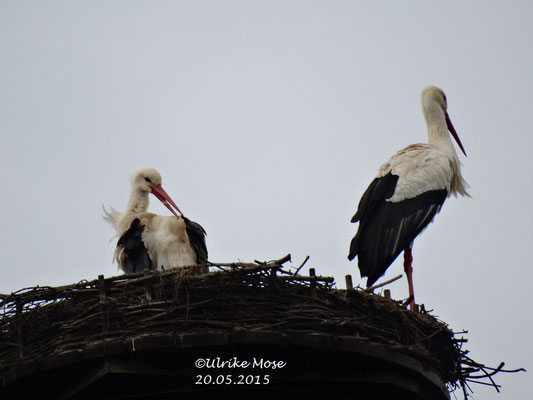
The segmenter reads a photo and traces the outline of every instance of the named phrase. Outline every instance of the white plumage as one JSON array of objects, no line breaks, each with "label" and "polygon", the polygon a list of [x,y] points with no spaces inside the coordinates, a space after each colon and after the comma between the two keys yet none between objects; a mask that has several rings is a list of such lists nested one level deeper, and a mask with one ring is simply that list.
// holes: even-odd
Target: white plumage
[{"label": "white plumage", "polygon": [[442,150],[439,145],[421,143],[411,145],[397,152],[384,164],[379,168],[377,177],[382,177],[390,172],[399,177],[393,196],[386,201],[396,202],[415,197],[423,193],[433,190],[446,189],[448,196],[460,194],[468,197],[467,189],[468,185],[461,176],[460,169],[460,163],[455,152],[451,153]]}]

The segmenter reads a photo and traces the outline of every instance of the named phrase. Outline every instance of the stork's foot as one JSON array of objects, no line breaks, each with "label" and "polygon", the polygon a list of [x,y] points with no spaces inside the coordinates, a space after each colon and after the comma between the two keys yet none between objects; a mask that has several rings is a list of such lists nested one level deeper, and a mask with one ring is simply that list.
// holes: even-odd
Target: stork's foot
[{"label": "stork's foot", "polygon": [[403,306],[406,307],[408,306],[410,311],[415,311],[416,307],[417,308],[414,300],[414,296],[412,295],[411,295],[404,301]]},{"label": "stork's foot", "polygon": [[405,306],[409,306],[409,311],[413,312],[418,313],[420,312],[420,308],[418,304],[414,301],[414,297],[413,296],[409,296],[409,298],[404,302]]}]

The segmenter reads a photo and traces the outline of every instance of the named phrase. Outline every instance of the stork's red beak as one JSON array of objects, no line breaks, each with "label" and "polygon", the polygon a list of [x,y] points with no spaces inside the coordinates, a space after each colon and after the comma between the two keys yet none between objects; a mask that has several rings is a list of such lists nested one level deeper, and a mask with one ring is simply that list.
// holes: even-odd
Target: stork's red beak
[{"label": "stork's red beak", "polygon": [[171,211],[175,216],[179,218],[179,215],[175,212],[177,211],[180,215],[184,215],[183,214],[178,207],[166,192],[161,186],[162,185],[157,185],[152,188],[152,193]]},{"label": "stork's red beak", "polygon": [[455,139],[458,145],[465,156],[466,156],[466,153],[464,148],[453,125],[447,112],[445,110],[445,115],[447,126],[454,139]]}]

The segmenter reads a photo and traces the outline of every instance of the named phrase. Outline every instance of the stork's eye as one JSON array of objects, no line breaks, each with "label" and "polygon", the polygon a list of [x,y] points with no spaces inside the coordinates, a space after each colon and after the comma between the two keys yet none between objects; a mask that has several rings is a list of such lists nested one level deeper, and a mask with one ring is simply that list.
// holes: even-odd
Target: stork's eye
[{"label": "stork's eye", "polygon": [[146,182],[151,183],[152,183],[150,179],[147,177],[144,178]]}]

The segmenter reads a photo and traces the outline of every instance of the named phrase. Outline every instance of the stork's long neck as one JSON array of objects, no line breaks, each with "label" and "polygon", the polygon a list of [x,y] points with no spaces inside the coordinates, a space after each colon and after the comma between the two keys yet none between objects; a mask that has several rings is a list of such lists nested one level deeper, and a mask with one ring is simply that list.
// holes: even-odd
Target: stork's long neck
[{"label": "stork's long neck", "polygon": [[149,202],[149,192],[143,191],[133,188],[129,200],[127,208],[127,212],[137,213],[144,212],[147,210]]},{"label": "stork's long neck", "polygon": [[438,105],[437,107],[431,107],[426,110],[424,114],[427,124],[428,140],[429,144],[432,144],[456,159],[457,159],[457,154],[450,136],[447,125],[444,113]]},{"label": "stork's long neck", "polygon": [[450,178],[450,185],[448,195],[459,195],[470,197],[467,191],[468,185],[461,175],[461,165],[449,132],[445,115],[441,108],[438,106],[436,107],[429,107],[424,109],[424,115],[426,120],[428,132],[428,142],[436,147],[447,155],[452,170],[452,174]]}]

